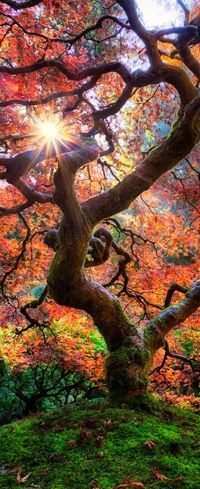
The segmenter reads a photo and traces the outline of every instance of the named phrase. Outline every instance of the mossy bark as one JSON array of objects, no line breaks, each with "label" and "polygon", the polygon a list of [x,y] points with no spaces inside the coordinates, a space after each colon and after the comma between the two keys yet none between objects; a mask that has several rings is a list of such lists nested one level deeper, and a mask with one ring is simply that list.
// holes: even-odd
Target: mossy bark
[{"label": "mossy bark", "polygon": [[[65,246],[62,238],[62,242],[59,247],[50,268],[48,279],[49,291],[54,299],[60,304],[84,310],[93,318],[95,324],[105,339],[108,349],[108,354],[105,367],[106,373],[106,379],[109,391],[109,396],[112,403],[119,405],[124,402],[132,400],[137,397],[143,395],[147,392],[150,365],[152,361],[151,349],[145,345],[143,331],[135,327],[129,320],[122,308],[118,299],[106,289],[96,282],[88,280],[82,270],[80,275],[74,265],[74,274],[70,273],[72,270],[73,256],[70,260],[71,267],[68,267],[70,250],[69,244],[70,240],[66,240]],[[77,256],[74,262],[77,263]]]},{"label": "mossy bark", "polygon": [[116,404],[129,402],[146,394],[148,386],[149,373],[156,350],[162,346],[166,334],[177,324],[185,320],[190,314],[196,310],[200,302],[200,284],[196,284],[192,290],[191,295],[187,294],[185,300],[178,305],[169,308],[163,311],[146,326],[144,330],[133,325],[124,312],[118,299],[105,287],[87,278],[84,267],[89,243],[95,225],[104,219],[128,207],[135,198],[148,188],[164,173],[174,166],[191,151],[200,138],[200,98],[194,92],[192,101],[180,112],[179,118],[168,137],[156,148],[149,153],[143,162],[138,165],[136,170],[125,178],[111,189],[80,204],[77,200],[74,184],[76,170],[95,156],[80,152],[78,162],[77,155],[72,154],[62,158],[60,165],[54,176],[55,189],[54,196],[54,201],[62,211],[63,217],[57,233],[55,249],[56,253],[49,271],[47,282],[50,295],[59,304],[83,310],[91,316],[106,342],[109,351],[106,363],[106,377],[111,400]]},{"label": "mossy bark", "polygon": [[[71,239],[67,240],[63,245],[63,236],[51,266],[48,279],[49,292],[57,303],[86,311],[93,319],[95,324],[104,338],[108,348],[108,354],[105,367],[107,383],[111,402],[116,405],[133,401],[146,395],[148,389],[149,373],[152,365],[155,352],[163,346],[166,334],[176,325],[182,322],[196,310],[200,303],[200,281],[196,281],[188,291],[182,301],[168,307],[162,311],[146,325],[144,329],[137,327],[131,323],[122,308],[118,299],[109,291],[101,285],[88,279],[85,275],[83,268],[76,267],[77,260],[82,261],[83,242],[79,250],[80,257],[76,256],[73,263],[75,254],[69,244]],[[78,253],[78,243],[76,251]],[[88,247],[84,243],[84,248]],[[63,232],[62,228],[61,237]]]},{"label": "mossy bark", "polygon": [[106,360],[106,379],[109,391],[110,402],[115,405],[120,405],[125,402],[129,403],[138,398],[147,394],[149,379],[149,372],[152,361],[152,355],[150,350],[139,347],[130,344],[128,345],[124,345],[114,352],[110,352]]}]

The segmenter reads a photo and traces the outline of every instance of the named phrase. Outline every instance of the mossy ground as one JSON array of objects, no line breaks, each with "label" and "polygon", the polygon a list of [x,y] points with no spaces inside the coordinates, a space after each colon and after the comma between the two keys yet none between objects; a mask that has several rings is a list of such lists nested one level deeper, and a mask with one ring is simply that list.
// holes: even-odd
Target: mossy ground
[{"label": "mossy ground", "polygon": [[[68,408],[63,412],[44,415],[25,419],[0,428],[0,489],[14,489],[19,488],[20,484],[17,480],[17,473],[21,472],[22,477],[30,473],[28,479],[21,483],[22,487],[28,488],[51,489],[114,489],[119,484],[125,484],[123,488],[130,489],[134,485],[128,485],[128,481],[143,482],[145,489],[196,489],[200,486],[199,463],[198,457],[200,450],[198,443],[200,432],[199,414],[168,407],[158,405],[154,412],[138,409],[133,410],[102,407],[94,405],[86,405],[82,407]],[[152,472],[153,468],[168,478],[163,480],[158,480]],[[147,444],[150,440],[153,444]]]}]

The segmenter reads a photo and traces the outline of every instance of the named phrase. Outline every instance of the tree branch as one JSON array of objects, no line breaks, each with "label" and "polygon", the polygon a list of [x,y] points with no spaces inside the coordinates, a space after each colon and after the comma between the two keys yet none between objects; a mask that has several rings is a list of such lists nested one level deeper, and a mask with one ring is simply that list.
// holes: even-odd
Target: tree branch
[{"label": "tree branch", "polygon": [[146,48],[147,55],[150,61],[152,66],[156,67],[161,65],[162,63],[157,46],[156,41],[151,33],[147,31],[141,23],[138,16],[136,4],[135,0],[119,0],[118,3],[123,8],[126,13],[131,27],[144,43]]},{"label": "tree branch", "polygon": [[169,306],[169,307],[159,314],[149,323],[145,329],[145,335],[147,343],[151,346],[152,350],[156,351],[158,349],[163,345],[166,334],[177,325],[183,322],[192,314],[197,310],[200,305],[200,280],[198,280],[192,284],[191,288],[187,291],[184,300],[174,305]]},{"label": "tree branch", "polygon": [[[53,93],[46,96],[46,97],[34,100],[26,100],[16,99],[6,100],[0,101],[0,107],[4,108],[5,107],[15,105],[19,105],[27,107],[47,104],[53,100],[60,98],[75,96],[79,96],[79,97],[85,92],[89,90],[95,86],[100,76],[97,75],[92,77],[89,81],[83,84],[82,86],[72,90],[68,91],[62,91]],[[28,136],[31,137],[31,135]]]},{"label": "tree branch", "polygon": [[[0,73],[7,73],[13,75],[32,73],[45,68],[55,68],[66,76],[69,80],[79,81],[89,77],[94,77],[91,83],[93,87],[97,81],[95,77],[100,78],[102,75],[113,72],[117,73],[123,80],[127,86],[127,91],[132,83],[132,87],[142,87],[147,85],[160,83],[162,81],[172,84],[177,90],[180,96],[182,104],[185,105],[191,101],[197,93],[197,92],[186,72],[179,67],[162,63],[159,55],[160,62],[156,66],[152,66],[148,71],[137,70],[131,74],[127,68],[120,62],[113,62],[101,64],[87,68],[76,73],[67,68],[62,62],[54,59],[47,59],[33,63],[34,64],[21,67],[0,66]],[[156,44],[156,41],[153,37],[153,40]],[[81,88],[78,91],[80,94]]]},{"label": "tree branch", "polygon": [[189,14],[190,14],[188,9],[182,0],[177,0],[177,2],[181,7],[185,15],[185,23],[188,23],[189,19]]},{"label": "tree branch", "polygon": [[168,342],[166,341],[165,340],[164,349],[165,351],[164,356],[160,365],[158,366],[150,372],[150,375],[154,374],[156,372],[160,372],[165,365],[166,361],[167,361],[168,357],[176,359],[182,362],[184,366],[185,363],[189,364],[193,372],[198,371],[200,370],[200,364],[193,358],[188,358],[180,354],[175,353],[170,351]]},{"label": "tree branch", "polygon": [[[190,50],[189,46],[186,44],[182,43],[181,39],[179,39],[176,44],[175,44],[181,59],[184,63],[197,78],[199,81],[200,79],[200,64],[198,60],[194,57]],[[200,41],[200,36],[199,38],[199,43]]]},{"label": "tree branch", "polygon": [[39,307],[44,301],[47,295],[48,291],[48,287],[46,286],[45,286],[43,291],[38,299],[33,300],[21,307],[20,310],[21,314],[24,316],[28,323],[28,325],[24,328],[18,329],[17,327],[16,334],[21,335],[22,333],[35,326],[39,328],[41,330],[48,327],[48,324],[44,323],[42,323],[35,318],[31,317],[27,309],[35,309]]},{"label": "tree branch", "polygon": [[55,68],[62,73],[67,76],[67,78],[71,80],[78,81],[88,77],[98,75],[100,76],[111,72],[115,72],[119,74],[124,81],[126,82],[131,80],[131,76],[128,70],[122,63],[118,62],[113,62],[100,64],[93,67],[87,68],[76,73],[72,71],[68,68],[60,61],[53,59],[46,59],[44,60],[33,63],[33,64],[20,67],[0,66],[0,73],[5,73],[13,75],[17,75],[21,74],[32,73],[40,70],[46,68]]},{"label": "tree branch", "polygon": [[198,26],[192,25],[189,24],[189,25],[177,27],[173,27],[159,30],[160,31],[152,32],[153,36],[157,39],[159,39],[166,35],[173,34],[185,34],[185,36],[183,36],[183,42],[185,39],[185,42],[189,42],[190,39],[199,35],[199,30]]},{"label": "tree branch", "polygon": [[76,35],[71,39],[64,40],[64,42],[68,43],[71,45],[73,44],[89,33],[91,32],[99,29],[103,27],[102,26],[103,22],[107,20],[111,20],[112,22],[116,23],[123,28],[130,30],[130,26],[126,23],[125,23],[116,17],[111,15],[105,15],[101,17],[100,17],[97,22],[93,25],[88,27],[78,34]]},{"label": "tree branch", "polygon": [[95,225],[102,220],[126,209],[140,194],[146,190],[164,173],[172,168],[190,152],[200,140],[199,122],[200,112],[200,95],[189,104],[185,108],[168,137],[162,144],[151,151],[144,160],[143,162],[139,163],[137,169],[132,173],[125,177],[123,181],[119,183],[110,190],[100,195],[91,198],[82,204],[83,210],[88,213]]},{"label": "tree branch", "polygon": [[5,291],[5,283],[9,276],[15,271],[16,271],[20,262],[24,257],[24,255],[26,251],[26,249],[30,236],[31,233],[30,228],[24,217],[22,213],[19,213],[19,216],[23,223],[26,229],[26,234],[22,242],[22,244],[20,252],[16,258],[14,265],[5,273],[0,283],[0,285],[4,298],[8,299],[8,297]]},{"label": "tree branch", "polygon": [[169,288],[166,297],[164,305],[164,308],[167,308],[171,303],[171,302],[174,292],[178,291],[184,294],[186,294],[186,293],[188,289],[179,285],[180,284],[173,283]]},{"label": "tree branch", "polygon": [[[52,265],[48,278],[49,291],[51,295],[56,301],[57,303],[86,311],[93,319],[95,324],[107,343],[108,349],[114,351],[120,347],[128,334],[132,331],[132,335],[137,335],[136,328],[132,325],[122,309],[119,300],[101,285],[93,281],[89,281],[83,276],[79,277],[73,284],[72,287],[70,280],[68,290],[66,287],[66,276],[59,277],[59,289],[54,287],[56,277],[55,276],[55,268]],[[57,269],[56,276],[61,271]]]},{"label": "tree branch", "polygon": [[1,0],[0,3],[4,4],[14,9],[15,11],[24,9],[29,8],[30,8],[39,4],[42,3],[42,0],[27,0],[23,2],[19,3],[13,0]]},{"label": "tree branch", "polygon": [[100,119],[102,120],[108,117],[117,113],[123,106],[131,96],[132,95],[133,85],[134,87],[133,81],[126,84],[124,89],[122,93],[116,102],[105,108],[97,110],[93,112],[93,116],[95,121]]},{"label": "tree branch", "polygon": [[32,202],[27,202],[23,204],[20,204],[16,206],[9,208],[5,208],[0,206],[0,217],[1,217],[14,214],[19,214],[24,210],[28,208],[32,205]]},{"label": "tree branch", "polygon": [[46,144],[42,149],[28,150],[18,154],[16,156],[8,158],[0,158],[0,165],[6,167],[6,172],[2,174],[1,179],[6,179],[8,183],[14,184],[29,200],[47,201],[49,198],[49,194],[44,194],[34,191],[26,184],[19,179],[26,174],[31,168],[36,166],[39,163],[50,158],[55,157],[57,158],[59,153],[59,160],[62,160],[62,164],[70,158],[71,166],[73,163],[75,171],[87,162],[92,161],[98,156],[98,146],[93,138],[84,137],[76,138],[75,136],[71,136],[68,140],[57,143],[56,148],[52,145],[48,147],[48,153],[47,151]]}]

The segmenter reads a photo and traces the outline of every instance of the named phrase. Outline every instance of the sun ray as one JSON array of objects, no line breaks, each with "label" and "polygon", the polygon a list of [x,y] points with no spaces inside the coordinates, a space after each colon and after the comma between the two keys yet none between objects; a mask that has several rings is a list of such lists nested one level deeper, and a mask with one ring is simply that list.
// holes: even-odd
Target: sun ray
[{"label": "sun ray", "polygon": [[40,117],[31,117],[30,136],[35,147],[33,160],[30,164],[30,168],[35,166],[38,163],[52,158],[56,159],[58,165],[60,166],[64,180],[66,177],[66,163],[67,159],[66,157],[68,152],[79,150],[85,145],[82,137],[71,132],[73,127],[70,127],[70,131],[66,120],[60,119],[54,114],[41,114]]},{"label": "sun ray", "polygon": [[43,117],[39,118],[34,118],[32,124],[33,131],[32,132],[32,139],[34,144],[38,149],[39,154],[44,153],[44,160],[55,156],[59,161],[59,156],[65,153],[70,151],[74,146],[78,145],[78,138],[68,132],[67,128],[66,121],[59,120],[58,118],[49,116],[48,118]]}]

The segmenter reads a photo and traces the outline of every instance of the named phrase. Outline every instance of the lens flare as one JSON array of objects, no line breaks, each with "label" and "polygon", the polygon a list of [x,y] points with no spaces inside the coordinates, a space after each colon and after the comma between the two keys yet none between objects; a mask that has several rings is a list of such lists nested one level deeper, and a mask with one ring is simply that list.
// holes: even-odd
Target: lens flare
[{"label": "lens flare", "polygon": [[33,134],[33,143],[37,146],[39,154],[45,154],[45,157],[48,158],[56,156],[59,157],[63,153],[69,151],[68,147],[72,138],[70,134],[68,133],[66,125],[66,121],[58,119],[57,117],[49,115],[48,119],[44,116],[40,118],[35,118],[32,120]]},{"label": "lens flare", "polygon": [[53,144],[60,136],[60,130],[59,125],[57,122],[51,121],[39,121],[38,124],[38,130],[41,134],[41,140],[43,137],[45,141],[48,143],[52,142]]},{"label": "lens flare", "polygon": [[31,125],[32,129],[32,134],[31,135],[34,146],[36,146],[36,154],[35,158],[41,160],[39,161],[46,160],[52,158],[56,158],[61,168],[63,167],[63,155],[71,151],[79,149],[81,144],[82,144],[80,138],[69,132],[69,128],[67,125],[66,120],[60,120],[57,116],[49,114],[48,118],[42,113],[40,118],[32,117]]},{"label": "lens flare", "polygon": [[64,122],[53,116],[48,118],[34,119],[34,135],[37,142],[43,146],[48,146],[52,145],[54,146],[58,143],[56,142],[67,139],[67,134]]}]

